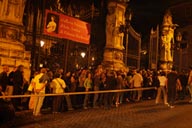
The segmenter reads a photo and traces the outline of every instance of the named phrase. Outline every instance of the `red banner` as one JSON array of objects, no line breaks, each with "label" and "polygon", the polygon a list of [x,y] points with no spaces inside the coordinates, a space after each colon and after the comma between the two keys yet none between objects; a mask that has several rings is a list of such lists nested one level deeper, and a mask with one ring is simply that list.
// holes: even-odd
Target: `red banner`
[{"label": "red banner", "polygon": [[89,23],[85,22],[75,18],[58,13],[53,11],[47,10],[46,9],[45,21],[44,30],[44,34],[51,36],[57,37],[59,38],[63,38],[78,42],[86,44],[89,44],[90,42],[90,29],[91,27]]}]

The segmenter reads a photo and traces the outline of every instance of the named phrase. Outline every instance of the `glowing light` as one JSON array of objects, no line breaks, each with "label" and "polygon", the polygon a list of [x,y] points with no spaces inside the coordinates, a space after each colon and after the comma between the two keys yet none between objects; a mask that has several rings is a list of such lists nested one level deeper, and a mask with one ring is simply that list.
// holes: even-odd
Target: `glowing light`
[{"label": "glowing light", "polygon": [[40,42],[40,46],[43,47],[45,43],[45,42],[41,40]]},{"label": "glowing light", "polygon": [[84,58],[86,54],[85,52],[81,52],[81,57]]}]

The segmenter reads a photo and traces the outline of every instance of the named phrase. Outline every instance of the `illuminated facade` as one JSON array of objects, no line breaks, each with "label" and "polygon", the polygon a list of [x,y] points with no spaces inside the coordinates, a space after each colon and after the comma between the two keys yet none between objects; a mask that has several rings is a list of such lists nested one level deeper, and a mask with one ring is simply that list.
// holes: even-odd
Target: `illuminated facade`
[{"label": "illuminated facade", "polygon": [[[26,51],[24,44],[24,43],[26,40],[23,23],[23,17],[25,4],[25,0],[19,0],[12,2],[13,1],[4,0],[2,1],[0,1],[0,65],[8,65],[10,68],[11,71],[14,67],[22,64],[24,67],[24,75],[26,80],[29,80],[30,74],[30,55],[31,57],[30,51]],[[3,68],[0,68],[0,73],[2,69]]]},{"label": "illuminated facade", "polygon": [[174,64],[179,71],[187,71],[189,70],[189,66],[192,65],[192,28],[192,2],[187,0],[185,1],[178,2],[174,4],[173,3],[171,7],[170,5],[170,10],[172,13],[174,22],[178,24],[180,26],[176,30],[175,37],[179,31],[180,32],[182,36],[182,40],[181,41],[177,41],[175,38],[175,41],[177,48],[175,48],[174,55]]},{"label": "illuminated facade", "polygon": [[[149,68],[154,69],[170,69],[171,66],[173,66],[179,71],[185,71],[185,72],[189,70],[189,66],[192,65],[192,60],[189,58],[192,58],[192,42],[191,44],[192,36],[192,32],[191,34],[192,28],[192,23],[191,25],[192,17],[192,2],[187,1],[183,1],[177,0],[178,1],[171,2],[170,5],[169,9],[172,15],[171,14],[172,21],[171,23],[173,27],[167,27],[167,30],[172,30],[172,35],[169,37],[172,37],[171,42],[171,48],[170,52],[171,57],[165,58],[165,54],[163,54],[162,46],[163,42],[163,36],[166,29],[166,24],[162,24],[161,28],[157,27],[154,31],[154,29],[151,30],[150,38],[149,61]],[[178,40],[177,37],[178,33],[181,33],[182,39],[183,40]],[[166,60],[168,61],[166,63],[165,59]],[[174,22],[175,24],[172,23]]]},{"label": "illuminated facade", "polygon": [[[7,1],[1,1],[0,4],[0,27],[1,31],[0,38],[0,53],[1,65],[5,64],[13,67],[23,63],[25,67],[27,79],[30,75],[30,71],[38,70],[42,66],[49,68],[52,70],[59,68],[63,68],[67,71],[70,70],[74,70],[82,68],[86,68],[95,67],[103,62],[104,65],[108,66],[108,62],[115,62],[114,65],[110,66],[109,67],[117,67],[116,70],[118,70],[127,67],[133,67],[140,68],[140,60],[141,38],[139,34],[135,32],[133,28],[130,25],[129,33],[129,37],[127,45],[125,44],[124,33],[116,33],[117,35],[111,37],[112,41],[113,47],[107,42],[106,27],[107,5],[108,1],[100,0],[95,3],[91,0],[70,2],[67,0],[58,0],[53,2],[52,0],[41,0],[43,1],[35,0],[19,0],[14,3]],[[45,11],[46,9],[55,11],[62,14],[74,17],[91,24],[91,34],[90,45],[82,44],[82,43],[60,38],[58,38],[42,34],[45,22]],[[125,4],[118,4],[118,11],[117,20],[115,21],[116,29],[125,23],[124,13],[125,13],[127,1],[120,1]],[[44,41],[44,45],[41,46],[40,42]],[[81,53],[86,53],[82,58]],[[115,49],[115,51],[111,52],[112,49]],[[127,61],[125,63],[125,57]]]}]

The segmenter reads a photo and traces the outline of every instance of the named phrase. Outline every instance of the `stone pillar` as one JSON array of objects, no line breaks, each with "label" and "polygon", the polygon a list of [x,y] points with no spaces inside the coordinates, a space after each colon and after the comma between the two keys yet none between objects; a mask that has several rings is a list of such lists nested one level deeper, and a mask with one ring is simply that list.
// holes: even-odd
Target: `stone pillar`
[{"label": "stone pillar", "polygon": [[125,66],[123,60],[123,49],[124,51],[123,41],[124,33],[123,33],[119,31],[120,25],[124,25],[125,23],[125,16],[124,16],[126,8],[125,4],[123,3],[118,2],[114,1],[109,1],[107,7],[108,11],[106,19],[106,44],[104,54],[103,66],[107,69],[112,70],[120,70],[125,69]]},{"label": "stone pillar", "polygon": [[173,64],[173,49],[172,47],[174,43],[174,31],[176,27],[175,23],[174,25],[172,21],[172,16],[170,12],[171,11],[167,11],[164,16],[163,20],[161,33],[160,40],[160,68],[164,70],[170,70],[172,68]]},{"label": "stone pillar", "polygon": [[[29,80],[30,74],[30,56],[31,56],[29,51],[25,51],[25,47],[23,43],[26,41],[26,38],[24,34],[24,27],[22,22],[23,20],[23,15],[24,11],[25,3],[26,0],[0,0],[0,66],[4,65],[8,65],[10,68],[10,70],[12,70],[11,68],[22,64],[25,68],[24,71],[24,75],[25,79]],[[2,71],[2,68],[0,68],[0,71]]]}]

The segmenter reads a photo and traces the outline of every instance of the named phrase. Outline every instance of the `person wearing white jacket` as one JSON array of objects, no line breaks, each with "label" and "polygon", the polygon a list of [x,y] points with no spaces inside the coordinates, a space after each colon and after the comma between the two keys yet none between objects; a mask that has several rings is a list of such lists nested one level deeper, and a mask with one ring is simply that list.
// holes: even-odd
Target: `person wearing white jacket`
[{"label": "person wearing white jacket", "polygon": [[165,72],[161,72],[160,75],[157,76],[160,84],[159,83],[159,87],[157,89],[157,94],[155,102],[157,104],[159,104],[159,102],[161,98],[161,93],[163,93],[164,104],[167,105],[168,104],[167,101],[167,77],[164,75],[166,75]]},{"label": "person wearing white jacket", "polygon": [[[142,76],[138,71],[134,70],[133,69],[133,74],[134,74],[131,80],[130,79],[130,84],[131,82],[132,86],[134,89],[138,89],[142,87],[143,83],[143,77]],[[136,101],[140,101],[142,97],[142,90],[137,90],[133,92],[133,99],[137,98],[136,99]]]},{"label": "person wearing white jacket", "polygon": [[45,68],[42,68],[40,72],[40,74],[36,75],[34,78],[33,82],[34,86],[33,84],[34,88],[34,102],[33,115],[35,116],[39,116],[41,115],[40,111],[44,101],[45,96],[37,96],[40,95],[44,95],[45,93],[45,88],[48,82],[48,79],[47,79],[42,82],[40,82],[40,80],[43,76],[44,75],[48,72],[47,71]]}]

